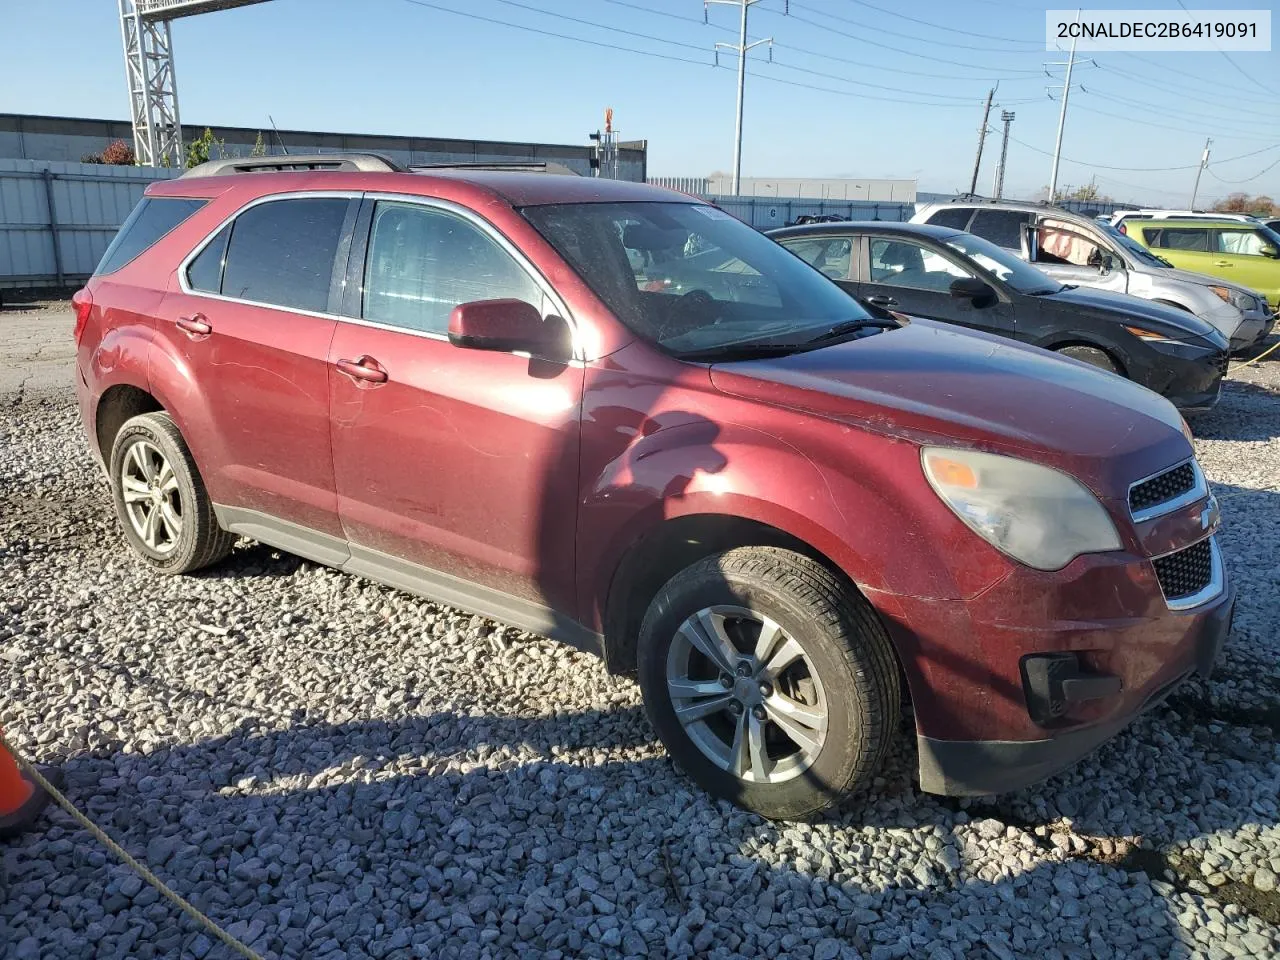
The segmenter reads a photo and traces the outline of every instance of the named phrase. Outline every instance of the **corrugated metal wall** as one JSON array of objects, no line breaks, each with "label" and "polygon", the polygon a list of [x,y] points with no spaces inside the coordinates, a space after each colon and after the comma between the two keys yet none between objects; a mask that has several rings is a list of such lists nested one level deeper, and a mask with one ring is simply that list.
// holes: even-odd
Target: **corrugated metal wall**
[{"label": "corrugated metal wall", "polygon": [[784,226],[795,222],[796,218],[803,215],[833,215],[845,220],[907,221],[914,215],[915,207],[910,203],[883,203],[859,201],[838,201],[709,195],[705,198],[752,226],[762,230]]},{"label": "corrugated metal wall", "polygon": [[148,182],[179,176],[181,170],[44,161],[0,159],[0,287],[55,285],[80,282],[91,274],[117,229],[141,197]]}]

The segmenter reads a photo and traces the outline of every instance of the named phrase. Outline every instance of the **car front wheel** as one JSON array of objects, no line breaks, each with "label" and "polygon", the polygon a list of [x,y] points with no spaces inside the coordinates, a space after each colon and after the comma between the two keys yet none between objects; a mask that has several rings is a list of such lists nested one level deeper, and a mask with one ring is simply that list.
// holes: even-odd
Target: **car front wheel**
[{"label": "car front wheel", "polygon": [[888,636],[865,600],[820,564],[800,554],[776,548],[749,547],[712,556],[681,571],[661,589],[644,618],[639,639],[639,675],[648,714],[669,752],[692,779],[711,793],[772,819],[804,819],[835,805],[871,781],[898,723],[900,700],[897,666]]}]

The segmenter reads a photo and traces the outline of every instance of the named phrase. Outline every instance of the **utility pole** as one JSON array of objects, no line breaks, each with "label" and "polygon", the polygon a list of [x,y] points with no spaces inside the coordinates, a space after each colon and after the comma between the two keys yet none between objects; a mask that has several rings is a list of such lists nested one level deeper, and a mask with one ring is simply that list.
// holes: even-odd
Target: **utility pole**
[{"label": "utility pole", "polygon": [[[1055,199],[1061,157],[1061,153],[1073,68],[1076,61],[1076,54],[1077,38],[1073,37],[1068,59],[1064,65],[1062,62],[1046,64],[1046,68],[1050,66],[1066,66],[1065,80],[1063,85],[1059,119],[1050,180],[1048,202],[1053,203]],[[1081,15],[1078,9],[1076,22],[1079,23]],[[1096,66],[1096,62],[1091,59],[1086,62]]]},{"label": "utility pole", "polygon": [[1207,167],[1210,153],[1211,138],[1207,138],[1201,161],[1197,171],[1193,192],[1191,196],[1190,209],[1194,211],[1198,191],[1198,187],[1203,171]]},{"label": "utility pole", "polygon": [[772,37],[748,43],[748,8],[761,0],[704,0],[704,22],[707,17],[707,10],[710,4],[719,4],[740,7],[740,32],[739,43],[735,45],[719,42],[715,43],[716,63],[718,67],[719,50],[723,48],[735,52],[738,56],[737,92],[735,134],[733,158],[732,191],[735,196],[739,194],[740,187],[742,138],[746,66],[746,56],[751,49],[762,44],[769,44],[770,62],[772,58]]},{"label": "utility pole", "polygon": [[990,112],[996,88],[992,87],[986,99],[983,116],[980,126],[977,152],[969,191],[969,195],[975,195],[980,166],[985,140]]},{"label": "utility pole", "polygon": [[1011,123],[1015,118],[1014,112],[1008,111],[1002,111],[1003,135],[1000,158],[996,171],[993,188],[993,199],[998,200],[1002,198],[1007,156],[1007,148],[1009,140]]}]

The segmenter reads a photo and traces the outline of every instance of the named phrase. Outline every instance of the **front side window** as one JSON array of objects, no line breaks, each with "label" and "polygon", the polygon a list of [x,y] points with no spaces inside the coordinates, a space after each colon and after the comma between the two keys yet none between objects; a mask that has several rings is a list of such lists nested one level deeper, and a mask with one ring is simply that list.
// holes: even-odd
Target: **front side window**
[{"label": "front side window", "polygon": [[1242,228],[1240,229],[1218,229],[1217,234],[1217,252],[1221,253],[1254,256],[1262,256],[1267,248],[1276,248],[1264,231],[1252,228]]},{"label": "front side window", "polygon": [[108,274],[120,269],[140,255],[208,202],[203,199],[164,197],[144,197],[127,218],[106,250],[94,275]]},{"label": "front side window", "polygon": [[1022,228],[1034,219],[1031,213],[997,209],[995,210],[979,210],[968,228],[968,232],[991,242],[1002,248],[1013,250],[1020,250],[1022,245]]},{"label": "front side window", "polygon": [[1056,226],[1046,222],[1037,227],[1036,263],[1091,267],[1100,267],[1104,261],[1102,249],[1098,243],[1083,234]]},{"label": "front side window", "polygon": [[816,238],[784,239],[780,241],[783,246],[829,277],[839,280],[848,279],[850,271],[852,242],[849,238],[820,237]]},{"label": "front side window", "polygon": [[873,239],[871,243],[871,257],[870,272],[871,282],[910,289],[946,293],[955,279],[973,277],[974,275],[940,254],[916,243],[902,240]]},{"label": "front side window", "polygon": [[845,321],[870,319],[870,315],[838,286],[767,237],[718,208],[706,204],[674,202],[566,203],[522,208],[520,212],[539,231],[622,323],[641,337],[685,358],[709,353],[728,354],[748,347],[798,349]]},{"label": "front side window", "polygon": [[365,266],[362,316],[366,319],[409,330],[447,335],[450,313],[460,303],[496,299],[518,299],[542,309],[542,291],[529,274],[494,239],[468,220],[444,211],[417,204],[379,201],[374,211]]},{"label": "front side window", "polygon": [[235,220],[227,247],[221,289],[224,296],[265,304],[315,312],[327,311],[336,254],[350,201],[346,197],[273,200],[250,208]]},{"label": "front side window", "polygon": [[1209,252],[1209,230],[1201,228],[1167,228],[1143,228],[1144,236],[1151,248],[1190,252]]},{"label": "front side window", "polygon": [[1063,287],[1041,271],[988,241],[974,235],[958,234],[946,239],[946,244],[1019,292],[1030,295],[1045,295],[1059,292]]}]

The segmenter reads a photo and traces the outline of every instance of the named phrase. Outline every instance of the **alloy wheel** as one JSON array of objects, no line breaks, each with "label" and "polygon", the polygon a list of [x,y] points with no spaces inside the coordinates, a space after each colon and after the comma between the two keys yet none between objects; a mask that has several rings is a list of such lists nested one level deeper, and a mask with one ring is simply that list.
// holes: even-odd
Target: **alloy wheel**
[{"label": "alloy wheel", "polygon": [[768,784],[781,783],[800,775],[816,760],[825,743],[828,721],[826,695],[813,663],[797,639],[765,614],[741,606],[717,605],[696,611],[677,628],[667,655],[666,680],[673,711],[690,739],[713,764],[746,782]]},{"label": "alloy wheel", "polygon": [[148,549],[162,555],[171,552],[177,545],[183,529],[182,507],[178,482],[171,465],[159,449],[147,440],[139,439],[130,446],[122,460],[120,482],[126,513],[134,531]]}]

